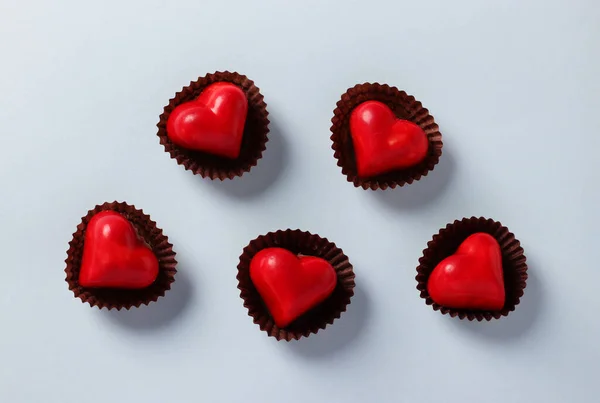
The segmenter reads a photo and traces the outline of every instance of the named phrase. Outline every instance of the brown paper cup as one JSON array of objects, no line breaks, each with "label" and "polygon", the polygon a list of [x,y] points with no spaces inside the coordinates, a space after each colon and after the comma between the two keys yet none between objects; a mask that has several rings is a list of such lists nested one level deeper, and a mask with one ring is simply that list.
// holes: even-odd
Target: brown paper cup
[{"label": "brown paper cup", "polygon": [[[244,249],[239,261],[237,278],[240,295],[249,314],[255,323],[270,336],[280,340],[289,341],[293,339],[298,340],[303,336],[307,337],[330,324],[344,312],[354,294],[355,278],[352,266],[343,251],[325,238],[306,232],[288,229],[262,235],[252,241]],[[279,247],[287,249],[299,255],[307,255],[319,257],[328,261],[335,268],[337,275],[337,284],[332,294],[323,302],[302,316],[285,328],[280,328],[276,326],[269,312],[250,278],[249,269],[252,258],[261,250],[270,247]]]},{"label": "brown paper cup", "polygon": [[[225,71],[204,76],[186,86],[171,99],[160,116],[157,126],[159,140],[171,157],[186,169],[205,178],[225,180],[240,176],[256,165],[266,147],[269,121],[265,102],[258,88],[254,85],[253,81],[242,75]],[[167,121],[171,112],[180,104],[195,100],[206,87],[217,82],[230,82],[240,87],[246,95],[248,100],[248,112],[239,157],[234,160],[198,151],[189,150],[178,146],[171,142],[167,134]]]},{"label": "brown paper cup", "polygon": [[[421,298],[425,299],[427,305],[431,305],[435,311],[439,310],[443,314],[448,314],[452,317],[471,321],[475,319],[479,321],[497,319],[514,311],[524,293],[527,277],[527,266],[524,251],[519,242],[509,230],[500,223],[491,219],[471,217],[455,221],[449,224],[429,241],[417,268],[417,288],[420,292]],[[493,236],[498,242],[501,248],[503,272],[506,297],[504,307],[499,311],[482,311],[460,310],[443,307],[432,300],[427,290],[427,282],[430,275],[438,263],[455,252],[458,247],[468,236],[480,232],[487,233]]]},{"label": "brown paper cup", "polygon": [[[438,162],[442,152],[442,136],[437,125],[427,109],[412,96],[386,84],[369,83],[355,85],[346,92],[337,103],[332,120],[331,134],[332,146],[337,163],[342,169],[342,174],[346,175],[348,181],[353,183],[355,187],[374,190],[392,188],[409,184],[428,174]],[[353,143],[350,132],[350,117],[353,110],[360,104],[370,100],[379,101],[387,105],[395,114],[397,118],[411,121],[421,127],[427,135],[429,140],[429,152],[423,161],[416,165],[408,168],[394,171],[373,177],[367,178],[358,177]]]},{"label": "brown paper cup", "polygon": [[[100,309],[105,308],[119,310],[123,308],[128,309],[142,305],[146,305],[164,295],[174,281],[176,270],[175,252],[167,237],[143,211],[125,203],[117,201],[96,206],[83,217],[69,244],[67,254],[65,274],[68,285],[76,297],[87,303],[92,307],[96,306]],[[86,228],[93,215],[106,210],[111,210],[119,213],[129,220],[138,233],[151,248],[159,262],[159,273],[154,283],[147,288],[136,290],[127,290],[103,288],[83,288],[78,282]]]}]

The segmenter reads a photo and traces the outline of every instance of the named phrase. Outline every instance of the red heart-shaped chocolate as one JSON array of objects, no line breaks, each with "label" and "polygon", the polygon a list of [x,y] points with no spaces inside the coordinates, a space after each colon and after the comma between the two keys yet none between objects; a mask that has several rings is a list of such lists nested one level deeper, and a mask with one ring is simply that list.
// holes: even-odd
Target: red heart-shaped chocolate
[{"label": "red heart-shaped chocolate", "polygon": [[434,302],[445,307],[458,309],[485,310],[497,311],[503,308],[505,301],[505,293],[502,263],[502,256],[499,244],[494,237],[485,233],[476,233],[471,235],[462,243],[454,254],[441,261],[432,272],[428,280],[427,287],[429,293]]},{"label": "red heart-shaped chocolate", "polygon": [[250,266],[250,278],[261,296],[278,327],[284,328],[300,316],[326,299],[335,289],[337,278],[335,270],[326,260],[311,256],[298,256],[286,249],[280,248],[267,248],[260,251],[252,258]]},{"label": "red heart-shaped chocolate", "polygon": [[85,232],[83,254],[79,277],[79,284],[84,287],[136,289],[144,288],[152,284],[157,277],[159,268],[158,260],[150,248],[139,239],[131,223],[119,213],[112,211],[103,211],[93,216],[88,224]]},{"label": "red heart-shaped chocolate", "polygon": [[205,88],[196,100],[178,105],[170,114],[167,123],[167,135],[174,144],[187,149],[200,151],[232,159],[236,159],[239,155],[242,141],[248,106],[247,98],[241,88],[228,82],[217,82]]},{"label": "red heart-shaped chocolate", "polygon": [[369,177],[400,169],[404,169],[415,165],[422,161],[428,153],[429,143],[426,133],[416,124],[406,120],[398,119],[387,105],[378,101],[367,101],[357,106],[352,112],[350,119],[350,130],[355,151],[358,177]]}]

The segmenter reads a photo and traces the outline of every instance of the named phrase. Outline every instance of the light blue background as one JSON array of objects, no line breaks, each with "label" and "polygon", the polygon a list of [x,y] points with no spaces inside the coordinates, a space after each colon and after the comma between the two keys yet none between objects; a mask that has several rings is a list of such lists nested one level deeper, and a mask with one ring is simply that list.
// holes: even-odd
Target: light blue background
[{"label": "light blue background", "polygon": [[[0,86],[2,273],[0,280],[0,401],[7,403],[137,402],[409,402],[598,402],[600,359],[598,209],[600,72],[600,4],[596,1],[294,1],[25,1],[0,1]],[[272,230],[290,227],[312,231],[335,241],[349,255],[357,276],[357,294],[344,316],[324,332],[297,343],[279,343],[258,330],[242,305],[235,277],[239,254],[250,239]],[[128,201],[150,213],[174,243],[180,270],[173,290],[157,303],[129,312],[102,312],[76,301],[64,282],[65,250],[80,217],[97,204],[115,199]],[[182,170],[159,146],[155,125],[164,105],[182,86],[206,72],[234,69],[256,81],[269,106],[272,135],[264,158],[251,174],[227,183],[211,183]],[[329,128],[335,104],[348,87],[367,81],[390,83],[416,96],[434,115],[444,136],[444,155],[436,169],[419,183],[389,192],[367,192],[348,184],[332,156]],[[520,307],[507,318],[491,323],[466,323],[439,314],[426,305],[415,288],[415,268],[428,239],[449,221],[471,215],[487,215],[507,225],[523,243],[530,268],[530,280]]]}]

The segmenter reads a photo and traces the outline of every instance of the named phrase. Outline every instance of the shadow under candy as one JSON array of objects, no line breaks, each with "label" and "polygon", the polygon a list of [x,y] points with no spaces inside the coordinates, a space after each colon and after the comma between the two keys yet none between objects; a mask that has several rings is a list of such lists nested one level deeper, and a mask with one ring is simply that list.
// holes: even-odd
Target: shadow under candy
[{"label": "shadow under candy", "polygon": [[263,156],[249,172],[244,173],[242,177],[237,177],[231,180],[227,179],[223,181],[217,180],[206,180],[211,187],[232,197],[239,198],[253,198],[263,193],[276,183],[285,169],[286,162],[289,157],[289,152],[285,138],[277,125],[271,122],[270,127],[270,131]]},{"label": "shadow under candy", "polygon": [[157,330],[166,327],[182,316],[189,306],[194,297],[194,290],[192,285],[184,271],[178,270],[175,276],[175,282],[171,284],[171,289],[166,292],[164,296],[153,302],[148,305],[143,305],[138,308],[132,307],[131,309],[118,311],[116,310],[104,311],[101,313],[111,321],[123,327],[136,332],[144,332]]},{"label": "shadow under candy", "polygon": [[293,353],[312,359],[323,359],[341,352],[357,340],[366,328],[370,314],[371,307],[369,298],[364,289],[357,285],[355,288],[355,293],[351,300],[346,312],[343,312],[339,318],[325,328],[320,330],[317,334],[312,334],[308,337],[295,341],[290,342],[288,346]]},{"label": "shadow under candy", "polygon": [[545,297],[543,285],[528,260],[528,274],[527,285],[524,290],[524,294],[514,311],[509,313],[507,317],[503,317],[498,320],[486,321],[479,322],[475,321],[459,320],[452,318],[454,325],[461,329],[475,334],[479,336],[499,341],[507,342],[524,337],[528,333],[535,327],[543,310]]},{"label": "shadow under candy", "polygon": [[441,196],[451,183],[456,169],[456,163],[451,153],[444,147],[442,155],[438,164],[427,175],[409,185],[408,184],[394,189],[379,190],[371,192],[377,200],[393,208],[400,210],[406,210],[417,209],[430,204]]}]

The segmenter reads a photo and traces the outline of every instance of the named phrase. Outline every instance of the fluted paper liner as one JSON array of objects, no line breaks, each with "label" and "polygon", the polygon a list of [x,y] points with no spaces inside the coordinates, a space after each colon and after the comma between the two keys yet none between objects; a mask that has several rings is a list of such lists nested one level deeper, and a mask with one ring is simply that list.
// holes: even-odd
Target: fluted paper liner
[{"label": "fluted paper liner", "polygon": [[[442,136],[437,125],[427,109],[411,95],[387,84],[370,83],[356,85],[345,93],[337,103],[332,120],[331,134],[332,147],[337,163],[342,169],[342,174],[346,175],[348,181],[353,183],[355,187],[374,190],[392,188],[412,183],[427,175],[437,164],[442,153]],[[354,148],[350,131],[350,117],[353,110],[360,104],[370,100],[378,101],[385,104],[393,111],[397,118],[411,121],[421,127],[427,135],[429,142],[429,148],[428,153],[424,160],[414,166],[367,178],[358,177]]]},{"label": "fluted paper liner", "polygon": [[[343,251],[325,238],[306,232],[288,229],[262,235],[252,241],[244,249],[239,261],[237,278],[240,295],[249,314],[255,323],[270,336],[280,340],[289,341],[293,339],[298,340],[303,336],[307,337],[334,322],[345,310],[354,294],[355,278],[352,266]],[[280,328],[276,326],[269,312],[250,278],[249,269],[252,258],[261,250],[270,247],[279,247],[287,249],[296,254],[320,257],[328,261],[334,268],[337,274],[337,284],[332,294],[324,301],[303,315],[285,328]]]},{"label": "fluted paper liner", "polygon": [[[438,232],[428,243],[419,262],[416,279],[418,283],[417,288],[420,292],[421,298],[425,299],[427,305],[431,305],[436,311],[461,319],[475,320],[479,321],[497,319],[514,311],[524,293],[527,277],[527,266],[523,248],[513,234],[502,224],[491,219],[472,217],[454,221]],[[482,232],[492,235],[499,243],[502,255],[502,262],[505,291],[505,303],[502,309],[498,311],[483,311],[451,309],[435,303],[430,296],[427,289],[427,282],[430,275],[438,263],[455,252],[459,246],[469,235]]]},{"label": "fluted paper liner", "polygon": [[[225,180],[240,176],[249,171],[256,165],[266,147],[269,121],[265,102],[259,90],[250,79],[237,73],[225,71],[207,75],[192,82],[175,95],[164,108],[157,125],[159,140],[171,157],[186,169],[205,178]],[[228,82],[236,85],[241,88],[246,95],[248,102],[248,111],[241,145],[240,154],[237,159],[230,159],[199,151],[189,150],[174,144],[167,135],[167,121],[174,108],[183,103],[195,100],[205,88],[216,82]]]},{"label": "fluted paper liner", "polygon": [[[96,306],[100,309],[105,308],[119,310],[123,308],[128,309],[152,302],[165,295],[166,291],[170,289],[176,273],[176,262],[172,244],[168,243],[168,238],[144,212],[124,202],[114,202],[101,204],[89,211],[78,226],[69,245],[66,262],[66,281],[76,297],[87,303],[92,307]],[[159,262],[159,272],[155,282],[146,288],[129,290],[104,288],[83,288],[78,282],[86,229],[89,222],[94,215],[107,210],[118,212],[126,218],[133,226],[138,234],[152,250]]]}]

